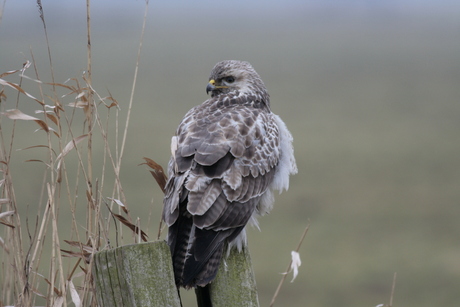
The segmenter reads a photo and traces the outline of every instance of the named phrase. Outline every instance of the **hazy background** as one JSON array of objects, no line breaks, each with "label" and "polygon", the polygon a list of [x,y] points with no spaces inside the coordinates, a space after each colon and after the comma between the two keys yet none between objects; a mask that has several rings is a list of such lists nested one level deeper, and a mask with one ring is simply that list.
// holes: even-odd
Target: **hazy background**
[{"label": "hazy background", "polygon": [[[210,70],[220,60],[237,59],[250,61],[266,83],[272,100],[272,110],[283,118],[293,134],[299,174],[292,178],[290,191],[279,196],[272,214],[260,220],[262,232],[249,230],[249,243],[257,280],[261,306],[267,306],[305,226],[310,223],[310,230],[300,251],[302,265],[296,282],[284,284],[276,306],[372,306],[389,302],[393,273],[397,272],[394,306],[416,307],[455,306],[460,299],[460,4],[452,1],[151,1],[133,110],[122,172],[122,180],[131,214],[147,223],[148,212],[153,212],[148,225],[149,233],[154,239],[161,210],[162,194],[145,168],[138,165],[144,156],[152,158],[165,167],[169,158],[170,139],[185,112],[206,99],[205,88]],[[145,4],[139,1],[92,1],[93,86],[103,97],[109,92],[120,102],[122,121],[126,116]],[[80,76],[86,68],[86,1],[44,1],[43,5],[57,83]],[[20,68],[32,49],[42,80],[51,80],[44,34],[35,1],[6,1],[0,28],[0,73]],[[32,214],[42,179],[33,177],[43,166],[22,162],[41,154],[39,150],[15,152],[12,169],[22,215]],[[32,122],[19,122],[14,149],[47,143],[43,133],[32,134],[37,127]],[[19,109],[31,115],[38,105],[23,97]],[[8,100],[0,105],[2,110],[15,108],[15,94],[9,93]],[[66,217],[61,215],[62,231],[61,238],[66,239]],[[34,94],[36,86],[30,81],[24,81],[24,87]],[[2,125],[9,121],[2,116]]]}]

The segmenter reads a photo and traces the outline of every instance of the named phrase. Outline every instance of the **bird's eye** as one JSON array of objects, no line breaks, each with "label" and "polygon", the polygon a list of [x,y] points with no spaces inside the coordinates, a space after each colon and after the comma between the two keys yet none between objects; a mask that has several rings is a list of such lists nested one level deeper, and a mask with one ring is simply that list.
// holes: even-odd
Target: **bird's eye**
[{"label": "bird's eye", "polygon": [[233,83],[235,80],[236,79],[232,76],[227,76],[229,77],[225,77],[224,80],[226,83]]}]

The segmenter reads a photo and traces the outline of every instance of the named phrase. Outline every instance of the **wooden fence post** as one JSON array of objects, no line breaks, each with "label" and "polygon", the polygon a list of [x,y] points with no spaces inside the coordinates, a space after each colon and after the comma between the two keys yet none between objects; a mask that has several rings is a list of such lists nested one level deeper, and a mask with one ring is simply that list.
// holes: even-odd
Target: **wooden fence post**
[{"label": "wooden fence post", "polygon": [[94,255],[93,277],[96,285],[96,296],[99,306],[108,307],[179,307],[181,306],[174,280],[170,252],[166,242],[162,241],[157,241],[123,246],[113,249],[99,252]]},{"label": "wooden fence post", "polygon": [[210,290],[213,307],[226,307],[230,306],[249,307],[259,307],[259,306],[255,276],[252,267],[251,260],[248,248],[244,247],[241,252],[241,253],[235,248],[230,251],[230,255],[226,258],[226,251],[223,256],[216,279],[212,282]]},{"label": "wooden fence post", "polygon": [[[99,252],[94,255],[93,268],[93,276],[96,287],[96,297],[99,306],[106,307],[181,307],[180,301],[174,281],[170,250],[165,241],[158,241],[128,245]],[[235,306],[248,307],[259,307],[254,274],[252,268],[248,248],[244,248],[240,254],[235,248],[230,253],[228,258],[225,253],[216,278],[211,284],[210,290],[213,307]]]}]

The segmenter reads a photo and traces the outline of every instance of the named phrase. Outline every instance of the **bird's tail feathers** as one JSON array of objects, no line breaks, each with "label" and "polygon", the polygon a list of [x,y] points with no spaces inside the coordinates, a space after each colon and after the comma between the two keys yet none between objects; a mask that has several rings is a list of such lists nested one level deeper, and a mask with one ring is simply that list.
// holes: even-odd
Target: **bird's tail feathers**
[{"label": "bird's tail feathers", "polygon": [[194,242],[190,249],[184,264],[182,279],[184,287],[190,287],[203,286],[209,283],[215,278],[222,256],[224,247],[224,243],[229,234],[225,231],[217,232],[210,230],[204,230],[196,228],[194,233],[195,235]]}]

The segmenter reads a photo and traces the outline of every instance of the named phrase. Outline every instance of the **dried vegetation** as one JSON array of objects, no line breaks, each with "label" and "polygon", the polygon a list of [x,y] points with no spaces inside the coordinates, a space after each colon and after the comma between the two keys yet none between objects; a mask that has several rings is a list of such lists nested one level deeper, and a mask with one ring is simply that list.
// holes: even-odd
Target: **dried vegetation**
[{"label": "dried vegetation", "polygon": [[[0,170],[1,174],[0,185],[0,249],[1,256],[0,305],[32,306],[46,302],[46,306],[96,306],[91,272],[92,256],[94,252],[119,245],[123,238],[128,242],[148,241],[147,234],[140,229],[139,221],[134,221],[130,215],[120,178],[120,173],[136,79],[134,78],[127,120],[120,123],[118,101],[110,95],[102,97],[91,85],[91,47],[90,4],[87,0],[87,27],[88,31],[87,70],[78,78],[72,78],[63,83],[55,82],[51,51],[48,44],[49,66],[51,70],[51,80],[43,80],[40,75],[31,50],[30,57],[20,69],[0,73]],[[41,187],[36,197],[37,207],[28,209],[29,215],[21,219],[14,182],[22,179],[12,177],[11,161],[16,151],[15,136],[24,121],[35,121],[36,131],[28,146],[21,150],[44,149],[46,153],[45,157],[27,159],[26,163],[37,162],[44,164],[43,174],[30,174],[43,180],[36,184]],[[93,156],[95,135],[103,141],[103,164],[101,173],[95,173]],[[71,212],[70,234],[60,235],[58,224],[63,212]],[[152,168],[152,175],[164,185],[165,176],[161,167],[150,159],[146,158],[146,165]],[[37,3],[47,43],[48,39],[45,16],[41,0]],[[34,96],[26,91],[22,85],[25,81],[34,84],[39,95]],[[34,116],[22,111],[24,104],[29,104],[35,103],[36,110]],[[81,220],[77,214],[77,207],[86,206],[86,220]],[[51,257],[43,257],[43,250],[50,251]],[[135,75],[136,75],[142,43],[140,43]],[[78,158],[67,159],[67,155],[73,152]],[[44,266],[49,268],[47,274],[42,274]],[[115,144],[109,144],[109,139],[115,139]],[[112,123],[117,129],[108,129]]]}]

